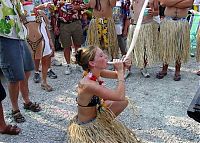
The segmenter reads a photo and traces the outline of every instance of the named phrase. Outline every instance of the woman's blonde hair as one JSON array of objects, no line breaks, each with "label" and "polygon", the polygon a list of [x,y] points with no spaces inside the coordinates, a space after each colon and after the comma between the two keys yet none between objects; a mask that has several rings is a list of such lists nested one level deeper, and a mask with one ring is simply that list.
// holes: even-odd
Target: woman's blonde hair
[{"label": "woman's blonde hair", "polygon": [[93,61],[95,57],[96,52],[96,48],[98,47],[95,46],[87,46],[89,47],[79,48],[77,51],[75,57],[76,57],[76,61],[78,64],[78,65],[82,66],[83,70],[88,71],[90,71],[89,66],[89,61]]}]

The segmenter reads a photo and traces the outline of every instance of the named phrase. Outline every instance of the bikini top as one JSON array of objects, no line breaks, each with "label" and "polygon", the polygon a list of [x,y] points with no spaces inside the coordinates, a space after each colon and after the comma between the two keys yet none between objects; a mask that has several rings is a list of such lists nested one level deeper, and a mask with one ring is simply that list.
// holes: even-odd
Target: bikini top
[{"label": "bikini top", "polygon": [[[91,99],[89,103],[87,104],[89,105],[83,106],[85,105],[81,105],[77,102],[78,106],[85,107],[92,107],[98,105],[100,105],[101,102],[99,97],[94,95]],[[77,97],[76,100],[77,101]]]},{"label": "bikini top", "polygon": [[[78,105],[78,106],[85,107],[92,107],[98,105],[102,104],[101,103],[101,99],[97,96],[93,95],[93,96],[88,104],[88,105],[85,106],[81,105],[77,102],[77,98],[76,97],[76,101]],[[102,85],[103,83],[103,81],[99,80],[98,80],[96,76],[92,75],[92,73],[88,73],[90,78],[90,80],[96,81],[100,84],[98,85]]]}]

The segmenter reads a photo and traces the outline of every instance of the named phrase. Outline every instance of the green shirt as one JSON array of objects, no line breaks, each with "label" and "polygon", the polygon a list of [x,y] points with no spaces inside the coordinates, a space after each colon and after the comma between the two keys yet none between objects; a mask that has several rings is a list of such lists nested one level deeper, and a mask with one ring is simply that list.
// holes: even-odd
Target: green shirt
[{"label": "green shirt", "polygon": [[20,13],[21,15],[21,5],[19,1],[17,0],[0,0],[0,36],[1,36],[14,39],[25,39],[25,36],[23,26],[20,20],[19,15]]}]

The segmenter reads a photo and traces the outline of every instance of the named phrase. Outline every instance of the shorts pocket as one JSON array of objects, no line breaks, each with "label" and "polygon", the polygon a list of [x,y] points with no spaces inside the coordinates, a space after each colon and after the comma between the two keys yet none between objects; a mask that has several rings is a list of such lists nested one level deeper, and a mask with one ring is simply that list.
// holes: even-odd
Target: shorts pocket
[{"label": "shorts pocket", "polygon": [[14,75],[12,70],[9,65],[4,65],[0,67],[2,68],[1,69],[2,71],[4,76],[10,81],[14,81]]}]

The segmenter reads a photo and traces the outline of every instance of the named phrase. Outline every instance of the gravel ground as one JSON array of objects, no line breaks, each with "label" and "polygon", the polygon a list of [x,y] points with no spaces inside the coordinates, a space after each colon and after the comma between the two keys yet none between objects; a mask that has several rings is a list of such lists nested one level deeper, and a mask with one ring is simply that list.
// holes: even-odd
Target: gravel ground
[{"label": "gravel ground", "polygon": [[[138,69],[132,67],[132,73],[126,81],[126,93],[130,100],[130,103],[127,109],[117,118],[135,132],[136,134],[143,142],[150,143],[200,143],[200,124],[194,121],[187,116],[187,109],[195,94],[199,85],[199,77],[194,74],[198,70],[198,65],[193,57],[187,65],[183,65],[182,72],[182,80],[178,82],[173,81],[174,68],[170,66],[168,74],[164,79],[160,80],[155,78],[156,72],[160,70],[160,66],[154,66],[148,69],[152,78],[146,79],[142,77]],[[78,81],[81,77],[81,73],[74,68],[73,69],[73,73],[69,76],[64,75],[65,65],[58,67],[53,67],[54,71],[58,74],[58,79],[49,79],[49,83],[54,87],[54,91],[49,93],[45,92],[40,88],[40,84],[33,83],[32,76],[29,83],[30,89],[30,96],[31,100],[41,103],[42,111],[38,113],[29,112],[24,110],[22,106],[23,100],[22,102],[21,95],[19,101],[20,109],[27,121],[17,125],[22,128],[22,133],[17,136],[0,135],[0,142],[11,143],[61,143],[66,142],[67,137],[65,132],[66,126],[69,121],[76,113],[76,107],[75,98],[76,96],[75,87]],[[11,105],[9,99],[9,95],[3,103],[7,123],[16,124],[12,119],[10,114],[11,110]],[[112,80],[105,80],[108,87],[112,88],[117,83]],[[63,56],[61,51],[56,54],[57,59],[63,62]]]}]

